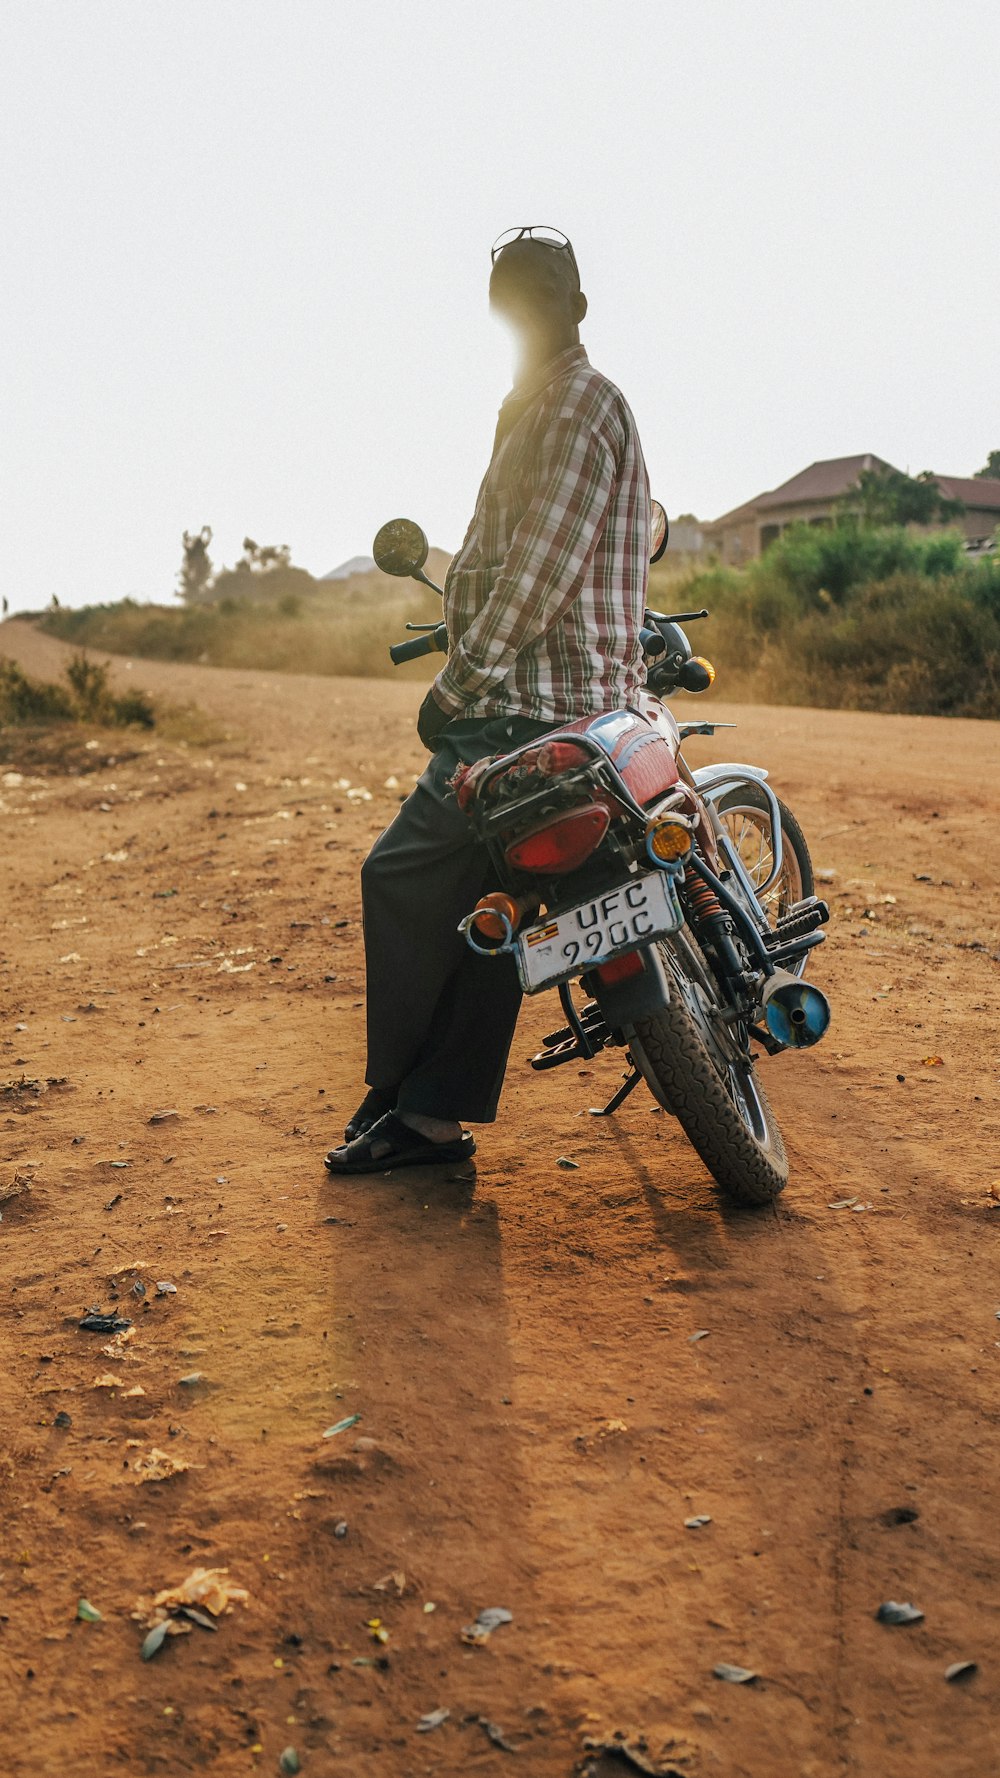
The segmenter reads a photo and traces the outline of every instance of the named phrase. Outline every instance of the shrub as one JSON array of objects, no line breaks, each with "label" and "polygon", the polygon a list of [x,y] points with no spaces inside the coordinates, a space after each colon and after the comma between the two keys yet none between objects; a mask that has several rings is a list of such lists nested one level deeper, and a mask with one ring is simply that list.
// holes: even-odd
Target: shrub
[{"label": "shrub", "polygon": [[691,629],[691,642],[718,667],[717,696],[901,712],[1000,717],[1000,557],[988,556],[970,562],[958,537],[946,532],[919,537],[898,529],[874,531],[849,522],[825,529],[800,526],[791,529],[745,571],[713,571],[664,587],[654,576],[650,602],[670,611],[709,606],[711,619]]},{"label": "shrub", "polygon": [[79,652],[72,657],[65,670],[67,678],[73,691],[80,714],[92,720],[99,720],[100,711],[106,707],[110,699],[107,665],[91,660],[84,652]]},{"label": "shrub", "polygon": [[30,679],[14,661],[0,657],[0,723],[19,724],[77,721],[107,726],[137,725],[148,728],[155,726],[155,712],[149,697],[139,690],[118,696],[109,688],[107,667],[79,653],[72,657],[65,670],[68,685]]},{"label": "shrub", "polygon": [[388,659],[388,644],[404,637],[406,621],[439,621],[441,609],[437,596],[408,583],[397,593],[382,590],[369,599],[331,595],[286,609],[259,602],[249,603],[229,596],[212,605],[169,607],[118,604],[44,613],[42,628],[69,641],[115,653],[239,668],[366,677],[397,675],[426,680],[442,665],[439,655],[396,670]]},{"label": "shrub", "polygon": [[910,570],[933,577],[960,571],[965,561],[962,541],[957,533],[940,533],[926,537],[916,536],[899,527],[872,529],[849,519],[828,527],[801,524],[790,526],[748,570],[749,585],[763,594],[780,586],[792,593],[803,607],[815,605],[824,591],[834,603],[842,603],[854,587],[884,579],[897,571]]},{"label": "shrub", "polygon": [[69,690],[59,685],[30,679],[12,659],[0,658],[0,723],[43,723],[55,720],[70,720],[73,714],[73,700]]}]

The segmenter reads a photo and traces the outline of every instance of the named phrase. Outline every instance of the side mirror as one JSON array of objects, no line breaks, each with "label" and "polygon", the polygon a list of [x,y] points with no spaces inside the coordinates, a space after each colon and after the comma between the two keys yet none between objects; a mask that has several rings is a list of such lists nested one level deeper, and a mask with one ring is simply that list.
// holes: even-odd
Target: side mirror
[{"label": "side mirror", "polygon": [[380,528],[373,542],[372,551],[376,565],[382,572],[398,577],[423,577],[421,572],[429,554],[428,540],[420,526],[405,518],[389,521]]},{"label": "side mirror", "polygon": [[669,535],[669,522],[664,508],[660,502],[652,500],[651,507],[650,563],[654,564],[660,560],[667,547]]}]

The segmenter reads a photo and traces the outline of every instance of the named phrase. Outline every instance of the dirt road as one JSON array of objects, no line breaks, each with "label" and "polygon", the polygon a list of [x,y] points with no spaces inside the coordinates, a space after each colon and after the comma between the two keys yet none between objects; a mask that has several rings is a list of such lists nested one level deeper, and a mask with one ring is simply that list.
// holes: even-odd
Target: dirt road
[{"label": "dirt road", "polygon": [[[105,734],[53,764],[0,762],[3,874],[0,1193],[4,1340],[0,1388],[0,1742],[7,1774],[272,1774],[291,1745],[305,1775],[573,1774],[590,1735],[644,1736],[648,1767],[694,1778],[990,1778],[1000,1770],[1000,1549],[996,1521],[1000,1186],[996,1106],[1000,725],[716,705],[738,733],[690,744],[689,757],[761,760],[802,819],[836,913],[815,972],[832,996],[835,1026],[819,1051],[765,1063],[765,1079],[789,1140],[793,1180],[773,1212],[727,1212],[681,1133],[639,1093],[607,1123],[586,1116],[618,1083],[620,1059],[540,1077],[523,1065],[552,1009],[526,1011],[499,1126],[483,1133],[474,1181],[426,1170],[352,1184],[328,1180],[320,1161],[357,1099],[363,1059],[362,953],[356,882],[361,857],[419,768],[414,687],[136,664],[116,676],[206,711],[217,731],[207,742]],[[202,1566],[223,1566],[250,1595],[209,1634],[196,1624],[143,1665],[135,1603]],[[24,624],[6,624],[0,647],[37,671],[54,671],[65,651]],[[124,1343],[78,1327],[89,1307],[118,1308],[135,1330]],[[461,1629],[491,1605],[514,1614],[483,1647],[462,1643]],[[873,1616],[882,1600],[913,1602],[924,1621],[888,1628]],[[142,1479],[152,1448],[189,1467],[163,1481]],[[720,1661],[755,1670],[747,1686],[712,1677]],[[973,1677],[949,1684],[946,1667],[976,1660]],[[75,1619],[81,1597],[103,1614],[98,1624]]]}]

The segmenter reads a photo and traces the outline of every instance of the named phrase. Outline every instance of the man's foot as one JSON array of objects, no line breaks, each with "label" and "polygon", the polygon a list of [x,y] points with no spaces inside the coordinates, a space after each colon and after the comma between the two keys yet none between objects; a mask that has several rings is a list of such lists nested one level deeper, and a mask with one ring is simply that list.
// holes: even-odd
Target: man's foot
[{"label": "man's foot", "polygon": [[437,1141],[413,1128],[394,1112],[389,1112],[364,1133],[346,1144],[329,1152],[324,1163],[332,1174],[354,1174],[386,1171],[404,1166],[453,1163],[469,1159],[476,1153],[476,1144],[471,1134],[462,1134],[460,1126],[448,1124],[446,1128],[460,1130],[457,1139]]},{"label": "man's foot", "polygon": [[371,1088],[362,1103],[352,1116],[345,1129],[345,1142],[349,1143],[366,1132],[388,1112],[395,1108],[395,1094],[382,1089]]},{"label": "man's foot", "polygon": [[437,1118],[414,1112],[400,1112],[398,1117],[408,1128],[436,1143],[446,1143],[460,1140],[463,1134],[462,1125],[456,1121]]}]

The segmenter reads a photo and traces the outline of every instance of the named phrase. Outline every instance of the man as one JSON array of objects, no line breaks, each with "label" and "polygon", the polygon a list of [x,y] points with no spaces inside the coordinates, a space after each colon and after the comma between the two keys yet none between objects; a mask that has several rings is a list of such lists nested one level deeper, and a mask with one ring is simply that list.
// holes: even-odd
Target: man
[{"label": "man", "polygon": [[587,307],[572,246],[557,230],[526,228],[511,231],[494,246],[490,306],[513,330],[517,350],[514,388],[502,405],[492,455],[467,535],[446,579],[443,602],[451,652],[420,708],[417,730],[433,759],[389,829],[377,841],[361,872],[367,967],[368,1094],[325,1164],[336,1174],[371,1172],[431,1161],[456,1162],[475,1153],[475,1143],[462,1124],[493,1122],[522,995],[512,958],[477,956],[456,930],[460,919],[490,887],[487,856],[447,786],[461,765],[509,750],[575,718],[623,707],[643,681],[641,643],[649,554],[649,484],[633,417],[617,387],[591,368],[578,336]]}]

